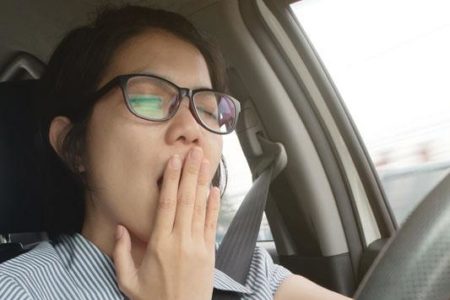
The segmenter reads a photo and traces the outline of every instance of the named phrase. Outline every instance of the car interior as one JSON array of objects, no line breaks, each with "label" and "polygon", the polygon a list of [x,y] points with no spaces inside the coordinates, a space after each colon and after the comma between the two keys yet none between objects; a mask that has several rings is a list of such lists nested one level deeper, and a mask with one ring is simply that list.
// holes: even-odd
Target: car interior
[{"label": "car interior", "polygon": [[[397,224],[366,148],[334,84],[309,40],[289,8],[291,0],[198,0],[142,1],[134,0],[127,3],[158,7],[180,13],[218,42],[226,60],[230,91],[241,103],[241,113],[236,132],[255,181],[268,167],[275,166],[274,175],[264,183],[269,189],[262,203],[274,240],[257,242],[267,249],[275,261],[292,271],[336,292],[359,299],[450,299],[450,233],[450,175],[446,176],[426,197],[401,228]],[[54,48],[68,30],[87,21],[105,1],[58,1],[54,0],[32,1],[2,1],[0,39],[0,262],[25,252],[47,237],[42,227],[41,196],[35,139],[37,128],[33,107],[39,104],[34,89]],[[236,219],[234,237],[245,226]],[[284,157],[276,162],[267,159],[274,152]],[[124,4],[118,1],[107,1],[111,5]],[[254,181],[254,189],[264,190]]]}]

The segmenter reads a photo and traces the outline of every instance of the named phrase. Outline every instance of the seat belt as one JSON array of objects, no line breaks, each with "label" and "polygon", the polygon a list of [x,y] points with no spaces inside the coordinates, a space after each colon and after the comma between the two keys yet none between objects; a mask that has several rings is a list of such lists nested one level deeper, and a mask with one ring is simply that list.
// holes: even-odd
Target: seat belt
[{"label": "seat belt", "polygon": [[[285,167],[287,163],[287,157],[285,149],[281,143],[275,143],[268,140],[260,135],[257,136],[263,150],[263,154],[259,160],[255,169],[255,175],[256,179],[244,199],[230,225],[217,252],[216,259],[216,268],[223,272],[236,281],[245,286],[255,248],[261,222],[268,196],[269,188],[271,182]],[[213,300],[229,300],[240,299],[240,294],[233,292],[214,289]]]}]

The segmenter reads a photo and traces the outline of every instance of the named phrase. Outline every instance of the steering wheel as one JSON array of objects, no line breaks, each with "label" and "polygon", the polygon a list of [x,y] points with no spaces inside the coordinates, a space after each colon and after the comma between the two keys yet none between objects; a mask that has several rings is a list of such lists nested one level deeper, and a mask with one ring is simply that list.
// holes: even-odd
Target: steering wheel
[{"label": "steering wheel", "polygon": [[450,300],[450,174],[448,174],[417,208],[407,220],[395,236],[381,252],[365,276],[355,295],[355,299],[362,300],[407,300]]}]

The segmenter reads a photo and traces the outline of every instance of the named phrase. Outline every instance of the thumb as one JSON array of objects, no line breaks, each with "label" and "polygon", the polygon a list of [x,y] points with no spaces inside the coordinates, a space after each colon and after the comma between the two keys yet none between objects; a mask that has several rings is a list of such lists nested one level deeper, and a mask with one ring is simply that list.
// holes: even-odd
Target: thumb
[{"label": "thumb", "polygon": [[137,270],[131,255],[131,242],[129,233],[127,229],[122,225],[118,225],[116,229],[116,241],[113,252],[113,259],[115,266],[118,284],[120,289],[127,294],[130,291],[135,289],[133,288],[137,283]]}]

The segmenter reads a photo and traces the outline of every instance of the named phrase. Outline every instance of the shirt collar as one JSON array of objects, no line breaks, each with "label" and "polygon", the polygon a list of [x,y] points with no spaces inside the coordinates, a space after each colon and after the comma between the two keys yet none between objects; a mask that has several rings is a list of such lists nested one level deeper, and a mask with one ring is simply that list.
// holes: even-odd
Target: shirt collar
[{"label": "shirt collar", "polygon": [[[97,274],[96,278],[105,278],[107,282],[111,283],[116,282],[114,266],[112,260],[95,245],[80,234],[78,233],[71,236],[61,236],[58,245],[64,249],[66,253],[70,253],[68,259],[68,263],[72,265],[75,264],[90,264],[92,268]],[[243,294],[253,294],[252,290],[236,281],[222,271],[215,269],[214,276],[214,288],[219,290],[235,292]],[[113,289],[117,289],[116,283]]]}]

